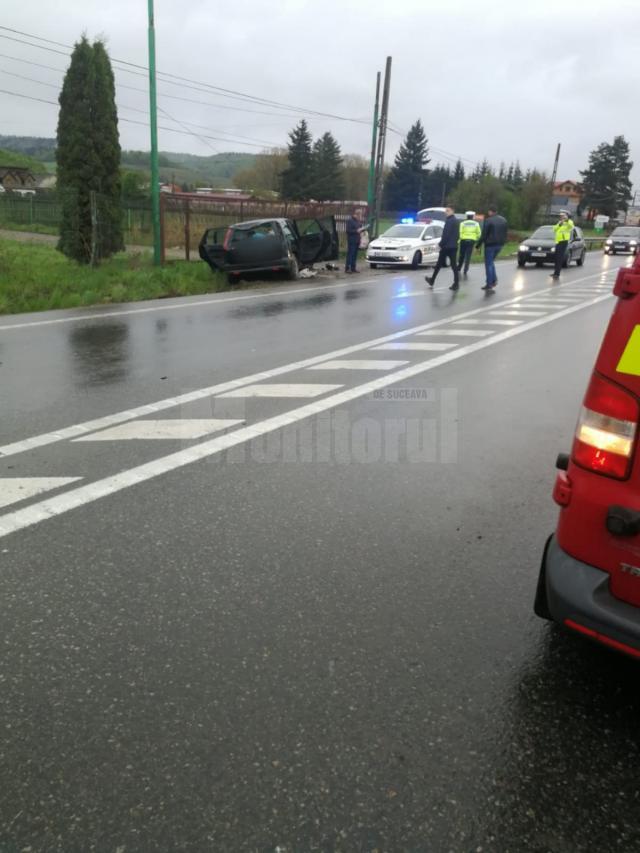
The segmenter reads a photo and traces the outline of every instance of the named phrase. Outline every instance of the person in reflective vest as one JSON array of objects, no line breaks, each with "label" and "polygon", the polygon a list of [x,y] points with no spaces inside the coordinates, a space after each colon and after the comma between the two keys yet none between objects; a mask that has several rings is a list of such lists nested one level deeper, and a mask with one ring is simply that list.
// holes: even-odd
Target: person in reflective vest
[{"label": "person in reflective vest", "polygon": [[467,218],[460,223],[460,236],[458,266],[458,272],[463,271],[464,276],[467,276],[474,246],[481,236],[481,229],[479,224],[475,219],[475,211],[467,211],[465,215]]},{"label": "person in reflective vest", "polygon": [[565,260],[574,226],[574,222],[570,219],[568,211],[561,211],[559,221],[553,226],[555,238],[555,268],[552,277],[557,280],[560,276],[560,271]]}]

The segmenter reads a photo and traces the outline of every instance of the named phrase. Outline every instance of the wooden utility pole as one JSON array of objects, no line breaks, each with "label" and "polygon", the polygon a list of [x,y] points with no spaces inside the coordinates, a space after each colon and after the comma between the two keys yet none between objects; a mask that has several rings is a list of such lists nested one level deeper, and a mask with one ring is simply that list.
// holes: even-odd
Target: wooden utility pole
[{"label": "wooden utility pole", "polygon": [[387,56],[386,63],[382,102],[379,126],[378,145],[376,164],[375,181],[375,198],[373,232],[374,237],[378,237],[379,216],[380,218],[384,172],[384,162],[388,116],[392,58]]},{"label": "wooden utility pole", "polygon": [[372,143],[369,172],[368,191],[368,208],[370,218],[374,215],[376,168],[376,154],[379,112],[379,102],[381,78],[381,73],[377,72],[376,90],[372,136]]},{"label": "wooden utility pole", "polygon": [[561,147],[561,143],[558,143],[557,146],[553,169],[549,196],[549,200],[546,213],[549,217],[551,210],[552,199],[555,183],[557,178],[559,159]]}]

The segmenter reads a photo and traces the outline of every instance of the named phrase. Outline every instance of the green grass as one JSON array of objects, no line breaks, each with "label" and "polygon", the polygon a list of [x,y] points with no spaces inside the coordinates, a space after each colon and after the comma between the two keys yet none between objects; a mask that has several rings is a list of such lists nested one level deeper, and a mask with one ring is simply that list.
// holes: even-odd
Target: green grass
[{"label": "green grass", "polygon": [[96,268],[81,266],[63,256],[52,247],[0,239],[0,314],[27,312],[200,294],[227,289],[226,277],[213,274],[205,263],[174,261],[161,268],[154,267],[150,253],[131,255],[118,255]]}]

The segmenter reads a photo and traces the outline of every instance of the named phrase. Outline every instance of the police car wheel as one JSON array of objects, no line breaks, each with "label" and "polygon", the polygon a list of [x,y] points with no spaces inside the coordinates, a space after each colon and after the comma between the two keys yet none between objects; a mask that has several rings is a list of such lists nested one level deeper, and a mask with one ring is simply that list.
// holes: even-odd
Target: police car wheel
[{"label": "police car wheel", "polygon": [[422,255],[420,251],[416,251],[414,255],[412,260],[411,267],[413,270],[417,269],[422,261]]},{"label": "police car wheel", "polygon": [[369,266],[372,269],[376,269],[378,268],[378,264],[376,263],[371,263],[370,261]]}]

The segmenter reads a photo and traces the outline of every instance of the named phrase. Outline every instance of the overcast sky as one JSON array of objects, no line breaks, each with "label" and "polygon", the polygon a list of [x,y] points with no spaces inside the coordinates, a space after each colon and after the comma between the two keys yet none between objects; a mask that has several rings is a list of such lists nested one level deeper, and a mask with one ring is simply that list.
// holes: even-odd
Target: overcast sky
[{"label": "overcast sky", "polygon": [[[468,166],[485,157],[494,164],[519,158],[524,168],[536,166],[551,171],[557,141],[562,143],[559,178],[576,178],[593,147],[622,133],[630,143],[636,179],[640,177],[640,111],[636,96],[640,88],[639,36],[640,4],[637,0],[618,0],[613,6],[598,0],[530,0],[529,4],[498,0],[467,4],[433,0],[209,0],[155,0],[158,70],[269,100],[364,122],[307,116],[314,137],[331,130],[346,153],[369,154],[376,71],[383,70],[387,54],[393,57],[390,116],[393,127],[404,132],[420,117],[430,141],[432,162],[452,162],[459,154]],[[266,145],[286,145],[287,133],[301,116],[293,112],[162,82],[159,88],[160,126],[182,130],[182,134],[160,129],[160,149],[206,154],[216,151],[258,151]],[[112,58],[147,65],[147,0],[43,0],[7,4],[1,22],[6,27],[70,45],[82,34],[105,38]],[[63,55],[2,38],[0,42],[0,89],[55,101],[68,59]],[[147,127],[122,120],[146,122],[147,102],[145,77],[116,70],[122,147],[149,149]],[[0,134],[55,136],[57,107],[0,93]],[[391,162],[402,136],[390,132],[387,149]],[[235,141],[207,140],[185,133],[187,121],[192,132]],[[30,40],[0,28],[0,35]],[[187,103],[166,94],[208,103]]]}]

